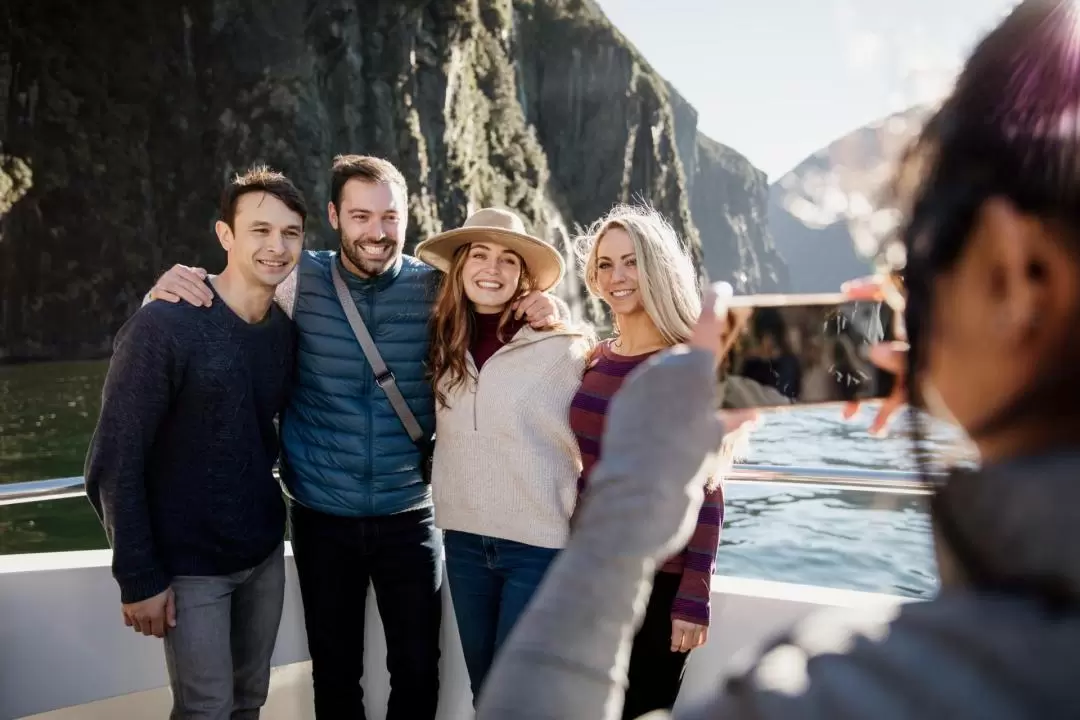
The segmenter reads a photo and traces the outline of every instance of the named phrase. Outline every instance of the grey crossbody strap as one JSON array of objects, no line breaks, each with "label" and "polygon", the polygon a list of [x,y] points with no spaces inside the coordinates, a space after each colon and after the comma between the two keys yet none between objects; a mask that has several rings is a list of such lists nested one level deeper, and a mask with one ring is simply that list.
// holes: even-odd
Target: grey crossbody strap
[{"label": "grey crossbody strap", "polygon": [[398,416],[414,443],[419,443],[424,434],[422,429],[409,407],[396,383],[396,378],[384,362],[354,303],[338,267],[338,261],[335,257],[331,262],[331,268],[335,290],[349,324],[375,374],[375,382],[385,393]]}]

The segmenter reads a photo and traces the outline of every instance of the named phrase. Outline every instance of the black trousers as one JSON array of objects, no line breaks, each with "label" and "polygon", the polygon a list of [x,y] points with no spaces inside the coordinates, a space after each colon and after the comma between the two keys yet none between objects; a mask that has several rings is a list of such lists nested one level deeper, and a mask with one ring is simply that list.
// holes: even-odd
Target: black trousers
[{"label": "black trousers", "polygon": [[671,609],[681,580],[680,576],[672,573],[658,572],[655,577],[652,591],[642,625],[634,638],[628,674],[628,683],[622,716],[623,720],[635,720],[646,713],[660,709],[671,710],[677,698],[689,653],[674,652],[670,651],[672,630]]},{"label": "black trousers", "polygon": [[313,678],[315,714],[318,720],[364,720],[362,687],[365,607],[369,581],[373,584],[386,639],[390,686],[386,720],[433,720],[437,711],[439,688],[442,560],[441,532],[435,528],[431,508],[382,517],[351,518],[328,515],[294,504],[291,513],[293,549],[303,604]]}]

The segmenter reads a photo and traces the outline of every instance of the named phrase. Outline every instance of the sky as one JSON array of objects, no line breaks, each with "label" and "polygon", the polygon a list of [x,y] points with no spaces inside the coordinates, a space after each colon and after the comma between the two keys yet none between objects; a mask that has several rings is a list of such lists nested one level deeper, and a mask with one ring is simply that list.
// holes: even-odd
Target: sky
[{"label": "sky", "polygon": [[917,103],[934,101],[948,90],[964,57],[979,38],[1015,4],[1015,0],[597,0],[610,19],[656,70],[670,82],[699,112],[699,129],[712,138],[739,151],[774,181],[814,152],[856,128]]}]

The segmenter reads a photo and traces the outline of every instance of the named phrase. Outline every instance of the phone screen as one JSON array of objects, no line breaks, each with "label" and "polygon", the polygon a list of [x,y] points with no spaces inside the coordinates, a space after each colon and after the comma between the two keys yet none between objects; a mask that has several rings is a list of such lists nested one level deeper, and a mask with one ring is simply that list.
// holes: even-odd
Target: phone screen
[{"label": "phone screen", "polygon": [[896,312],[883,302],[851,301],[840,295],[761,295],[733,297],[729,305],[729,318],[735,328],[729,351],[720,365],[718,379],[722,406],[729,408],[777,408],[878,399],[889,395],[895,378],[877,367],[869,361],[869,349],[875,344],[895,338]]}]

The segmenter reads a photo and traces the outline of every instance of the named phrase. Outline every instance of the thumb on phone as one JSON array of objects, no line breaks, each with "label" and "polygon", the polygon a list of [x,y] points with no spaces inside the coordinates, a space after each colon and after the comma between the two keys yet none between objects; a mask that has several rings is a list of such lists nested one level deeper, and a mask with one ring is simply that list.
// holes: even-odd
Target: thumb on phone
[{"label": "thumb on phone", "polygon": [[727,333],[727,305],[734,292],[732,286],[726,282],[718,282],[711,285],[704,295],[701,314],[692,331],[689,345],[695,348],[710,351],[719,361],[724,345],[724,339]]}]

